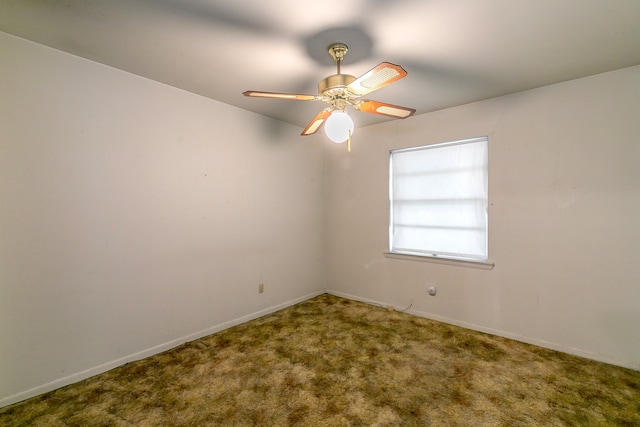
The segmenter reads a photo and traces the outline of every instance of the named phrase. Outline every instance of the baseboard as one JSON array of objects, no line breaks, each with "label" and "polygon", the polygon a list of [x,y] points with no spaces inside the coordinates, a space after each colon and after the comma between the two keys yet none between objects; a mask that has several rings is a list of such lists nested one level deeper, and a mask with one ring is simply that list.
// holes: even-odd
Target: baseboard
[{"label": "baseboard", "polygon": [[0,408],[14,404],[27,399],[83,380],[137,360],[143,359],[168,350],[183,344],[212,334],[255,319],[275,312],[325,293],[325,291],[318,291],[298,298],[281,303],[235,319],[212,326],[208,328],[132,354],[100,365],[95,367],[63,377],[39,386],[26,390],[4,398],[0,399]]},{"label": "baseboard", "polygon": [[[408,309],[405,312],[413,315],[481,332],[510,339],[569,354],[634,370],[640,371],[640,364],[636,361],[622,360],[608,355],[591,352],[543,340],[486,327],[457,320],[414,309]],[[340,297],[383,307],[389,307],[393,305],[384,302],[361,297],[329,289],[326,289],[326,293]]]}]

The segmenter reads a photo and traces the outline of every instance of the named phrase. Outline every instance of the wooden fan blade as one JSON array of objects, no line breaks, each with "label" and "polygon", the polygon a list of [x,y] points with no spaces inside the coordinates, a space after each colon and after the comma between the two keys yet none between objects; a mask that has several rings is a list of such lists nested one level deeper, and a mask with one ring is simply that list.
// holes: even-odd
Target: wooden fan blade
[{"label": "wooden fan blade", "polygon": [[314,134],[321,126],[331,113],[331,109],[325,109],[318,113],[306,127],[301,134],[301,136],[308,136]]},{"label": "wooden fan blade", "polygon": [[388,116],[391,117],[404,119],[413,115],[416,110],[411,108],[369,100],[363,100],[354,104],[354,107],[359,110],[364,112]]},{"label": "wooden fan blade", "polygon": [[251,91],[245,91],[242,95],[249,97],[272,98],[280,99],[297,100],[301,100],[305,101],[310,100],[314,100],[319,99],[317,95],[300,94],[296,94],[273,92]]},{"label": "wooden fan blade", "polygon": [[401,66],[386,62],[383,62],[371,70],[359,77],[347,86],[347,89],[352,93],[356,95],[364,95],[405,77],[407,73]]}]

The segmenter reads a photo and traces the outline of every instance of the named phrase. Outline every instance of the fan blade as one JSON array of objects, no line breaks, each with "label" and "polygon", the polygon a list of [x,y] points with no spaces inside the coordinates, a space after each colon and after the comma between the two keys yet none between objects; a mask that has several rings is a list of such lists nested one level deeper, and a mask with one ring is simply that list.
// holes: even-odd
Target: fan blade
[{"label": "fan blade", "polygon": [[363,100],[353,104],[354,107],[359,110],[364,112],[388,116],[391,117],[404,119],[413,115],[416,110],[411,108],[369,100]]},{"label": "fan blade", "polygon": [[251,91],[245,91],[242,95],[249,97],[272,98],[280,99],[297,100],[301,100],[306,101],[319,99],[317,95],[300,94],[296,94],[273,92]]},{"label": "fan blade", "polygon": [[369,93],[406,76],[407,73],[401,66],[386,62],[383,62],[371,70],[359,77],[347,86],[347,89],[354,94],[360,96]]},{"label": "fan blade", "polygon": [[325,109],[318,113],[306,127],[301,134],[301,136],[308,136],[314,134],[320,127],[331,113],[331,109]]}]

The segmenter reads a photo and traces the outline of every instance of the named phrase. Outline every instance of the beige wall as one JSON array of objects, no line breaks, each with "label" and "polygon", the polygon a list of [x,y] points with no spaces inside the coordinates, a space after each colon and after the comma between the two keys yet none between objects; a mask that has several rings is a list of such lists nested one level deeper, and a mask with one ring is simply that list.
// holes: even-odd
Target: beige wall
[{"label": "beige wall", "polygon": [[[326,217],[328,273],[327,288],[336,294],[393,305],[400,308],[410,307],[413,313],[629,367],[640,368],[640,66],[596,76],[361,129],[355,132],[352,154],[343,145],[330,146],[327,163]],[[384,258],[383,252],[388,246],[388,151],[394,149],[480,136],[489,135],[489,250],[496,267],[491,271],[446,265]],[[427,295],[427,286],[437,286],[438,294],[434,298]]]},{"label": "beige wall", "polygon": [[[323,145],[314,142],[300,143],[299,129],[130,74],[0,33],[0,296],[0,407],[181,343],[324,291],[322,229]],[[265,293],[258,294],[258,283],[265,283]]]}]

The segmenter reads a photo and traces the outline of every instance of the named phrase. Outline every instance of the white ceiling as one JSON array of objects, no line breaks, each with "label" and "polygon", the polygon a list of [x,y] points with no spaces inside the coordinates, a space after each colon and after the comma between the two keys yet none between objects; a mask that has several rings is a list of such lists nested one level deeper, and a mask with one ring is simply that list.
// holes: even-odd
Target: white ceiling
[{"label": "white ceiling", "polygon": [[[358,76],[384,61],[400,64],[409,72],[407,77],[367,96],[375,100],[415,108],[419,114],[541,86],[640,64],[640,0],[325,0],[321,1],[285,0],[0,0],[0,30],[67,52],[302,127],[325,105],[319,102],[254,99],[241,96],[245,89],[316,94],[318,81],[336,72],[326,49],[333,42],[345,42],[350,46],[341,72]],[[387,120],[381,116],[357,112],[352,115],[358,127]]]}]

